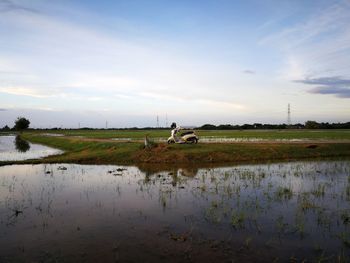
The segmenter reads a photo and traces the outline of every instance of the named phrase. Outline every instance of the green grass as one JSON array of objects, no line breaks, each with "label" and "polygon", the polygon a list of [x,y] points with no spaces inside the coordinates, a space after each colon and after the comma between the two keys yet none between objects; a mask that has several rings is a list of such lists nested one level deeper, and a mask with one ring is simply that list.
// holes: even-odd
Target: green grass
[{"label": "green grass", "polygon": [[140,148],[140,143],[126,143],[104,142],[85,141],[77,139],[73,139],[61,138],[62,137],[55,138],[44,136],[39,136],[31,134],[22,134],[23,138],[32,142],[42,144],[63,150],[65,153],[61,155],[48,157],[43,162],[65,162],[88,163],[106,163],[104,164],[119,162],[126,163],[132,160],[131,155]]},{"label": "green grass", "polygon": [[[350,140],[350,130],[343,129],[341,130],[307,130],[304,129],[300,130],[234,130],[230,131],[222,130],[212,130],[214,131],[200,130],[196,131],[199,136],[210,136],[228,138],[244,138],[249,139],[253,138],[266,139],[302,139],[321,140],[319,139],[328,140]],[[147,134],[151,138],[168,138],[170,134],[170,130],[50,130],[46,131],[31,131],[34,133],[53,133],[62,134],[68,136],[82,136],[88,138],[97,138],[101,139],[116,138],[122,138],[143,139]]]},{"label": "green grass", "polygon": [[200,131],[197,133],[201,136],[210,136],[232,138],[248,138],[271,139],[331,139],[350,139],[350,130],[250,130],[232,131],[216,130],[214,131]]},{"label": "green grass", "polygon": [[[350,157],[350,143],[318,143],[316,148],[308,148],[309,144],[305,143],[224,143],[217,143],[189,145],[176,144],[168,145],[164,143],[160,143],[155,147],[151,149],[143,149],[143,143],[139,142],[123,142],[103,140],[92,140],[84,138],[42,136],[38,133],[25,132],[21,135],[23,138],[32,142],[42,144],[61,149],[65,151],[64,155],[52,156],[41,160],[17,162],[18,163],[65,162],[101,164],[120,164],[161,163],[165,164],[178,163],[196,164],[213,163],[242,163],[267,162],[285,160],[297,160],[308,158],[310,159],[332,157]],[[1,164],[16,163],[14,162],[2,162]]]}]

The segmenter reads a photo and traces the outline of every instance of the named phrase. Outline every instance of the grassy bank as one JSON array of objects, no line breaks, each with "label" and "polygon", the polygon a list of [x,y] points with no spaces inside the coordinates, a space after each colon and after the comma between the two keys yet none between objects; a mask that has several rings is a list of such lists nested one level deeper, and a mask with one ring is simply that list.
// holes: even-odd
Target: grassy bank
[{"label": "grassy bank", "polygon": [[247,143],[219,144],[213,143],[209,144],[185,145],[171,145],[161,144],[151,149],[143,149],[142,143],[132,142],[123,142],[94,140],[82,138],[41,136],[37,134],[29,133],[25,133],[21,136],[29,141],[61,149],[66,152],[61,155],[48,157],[41,160],[27,161],[22,161],[18,163],[54,163],[58,162],[73,163],[100,164],[114,164],[167,163],[199,164],[204,163],[230,163],[261,162],[285,160],[312,159],[316,158],[337,157],[350,157],[350,143],[260,143]]}]

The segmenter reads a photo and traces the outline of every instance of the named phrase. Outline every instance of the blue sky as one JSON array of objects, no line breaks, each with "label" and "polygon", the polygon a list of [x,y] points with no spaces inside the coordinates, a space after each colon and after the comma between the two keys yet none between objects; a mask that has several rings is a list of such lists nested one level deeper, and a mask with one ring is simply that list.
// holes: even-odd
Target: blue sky
[{"label": "blue sky", "polygon": [[334,122],[350,120],[350,1],[219,1],[160,1],[80,1],[0,0],[0,126],[7,124],[11,126],[18,115],[30,118],[33,127],[75,127],[80,126],[104,127],[107,120],[110,127],[155,126],[157,114],[163,127],[166,122],[166,114],[169,122],[175,121],[184,125],[200,125],[206,123],[282,123],[287,121],[287,104],[291,104],[293,122],[303,122],[307,120],[327,121]]}]

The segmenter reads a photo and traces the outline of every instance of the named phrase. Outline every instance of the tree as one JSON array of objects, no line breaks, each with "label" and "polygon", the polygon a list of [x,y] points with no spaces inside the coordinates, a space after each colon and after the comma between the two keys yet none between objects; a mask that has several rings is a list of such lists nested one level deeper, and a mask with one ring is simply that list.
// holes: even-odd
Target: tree
[{"label": "tree", "polygon": [[205,124],[200,127],[199,128],[203,130],[214,130],[218,128],[214,125],[210,124]]},{"label": "tree", "polygon": [[20,130],[24,130],[28,128],[30,124],[30,121],[27,119],[23,117],[18,117],[16,121],[15,120],[15,124],[14,129],[20,131]]},{"label": "tree", "polygon": [[306,122],[305,123],[305,128],[310,129],[318,129],[320,128],[320,124],[319,123],[315,121],[310,121],[310,120]]},{"label": "tree", "polygon": [[217,128],[219,130],[232,130],[233,128],[233,126],[229,124],[220,124],[222,125],[218,125]]},{"label": "tree", "polygon": [[10,130],[9,126],[5,125],[2,129],[4,131],[10,131]]}]

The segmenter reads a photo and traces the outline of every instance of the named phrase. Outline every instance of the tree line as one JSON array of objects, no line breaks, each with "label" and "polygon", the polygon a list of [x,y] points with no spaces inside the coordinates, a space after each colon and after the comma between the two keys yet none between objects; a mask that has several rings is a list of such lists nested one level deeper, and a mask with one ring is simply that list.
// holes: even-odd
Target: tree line
[{"label": "tree line", "polygon": [[234,130],[269,129],[350,129],[350,122],[342,123],[334,123],[322,122],[310,121],[306,121],[305,124],[299,123],[290,125],[284,124],[263,124],[259,123],[249,124],[238,125],[224,124],[219,125],[207,124],[202,125],[197,129],[206,130]]},{"label": "tree line", "polygon": [[[238,125],[226,124],[215,125],[211,124],[205,124],[201,126],[195,128],[195,129],[206,130],[247,130],[276,129],[350,129],[350,122],[340,123],[318,122],[309,120],[303,124],[299,123],[291,125],[283,124],[264,124],[258,123]],[[5,131],[18,131],[28,129],[31,121],[23,117],[18,117],[15,122],[15,125],[11,128],[6,125],[2,128],[0,130]],[[135,127],[130,128],[118,128],[120,129],[112,128],[107,129],[110,130],[142,130],[165,129],[170,129],[170,127],[154,128],[156,127],[145,127],[141,128]],[[104,130],[106,129],[84,127],[83,126],[82,130]],[[43,130],[61,130],[61,128],[52,128],[50,129],[40,129]],[[66,130],[77,130],[75,129],[63,129]]]}]

